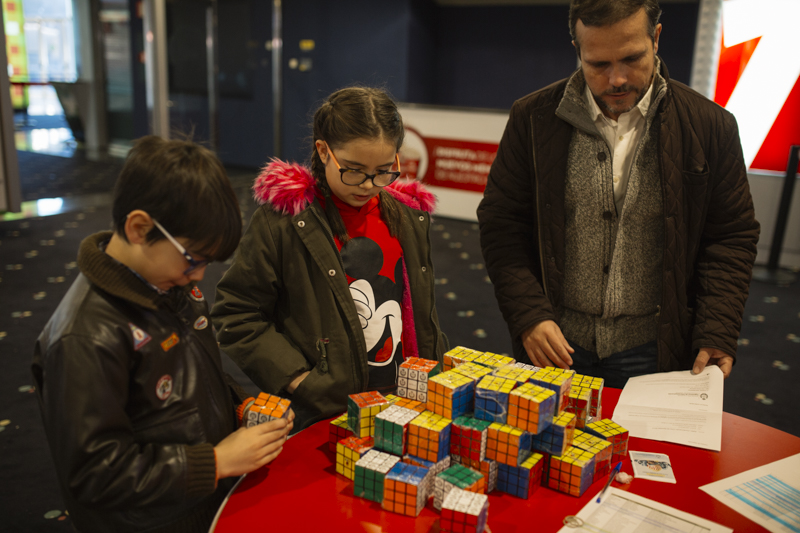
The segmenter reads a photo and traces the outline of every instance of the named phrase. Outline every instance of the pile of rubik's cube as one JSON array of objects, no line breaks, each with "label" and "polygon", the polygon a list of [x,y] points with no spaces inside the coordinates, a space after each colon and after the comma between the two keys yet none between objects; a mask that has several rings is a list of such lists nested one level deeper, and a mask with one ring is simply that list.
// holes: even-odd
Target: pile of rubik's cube
[{"label": "pile of rubik's cube", "polygon": [[380,503],[387,510],[416,517],[432,496],[434,507],[441,512],[441,531],[483,531],[488,511],[487,493],[498,490],[527,500],[540,484],[577,497],[627,454],[628,431],[611,421],[601,419],[602,379],[578,375],[574,371],[548,367],[544,369],[516,362],[510,357],[458,347],[445,353],[442,372],[437,362],[411,357],[400,365],[397,396],[368,392],[349,396],[347,412],[330,423],[329,447],[336,455],[336,472],[354,481],[354,495]]}]

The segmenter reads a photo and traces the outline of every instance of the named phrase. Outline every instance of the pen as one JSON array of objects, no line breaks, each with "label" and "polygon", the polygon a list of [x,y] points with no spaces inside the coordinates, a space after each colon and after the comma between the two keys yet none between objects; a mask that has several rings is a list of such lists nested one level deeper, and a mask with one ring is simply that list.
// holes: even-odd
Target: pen
[{"label": "pen", "polygon": [[621,470],[622,461],[620,461],[612,470],[610,474],[609,473],[609,478],[600,494],[599,494],[597,499],[597,503],[600,503],[602,497],[605,493],[609,487],[616,474]]}]

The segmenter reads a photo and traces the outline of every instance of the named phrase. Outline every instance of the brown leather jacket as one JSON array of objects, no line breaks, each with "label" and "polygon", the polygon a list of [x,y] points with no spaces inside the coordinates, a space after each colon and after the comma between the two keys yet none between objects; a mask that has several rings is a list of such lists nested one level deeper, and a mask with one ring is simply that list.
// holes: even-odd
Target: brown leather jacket
[{"label": "brown leather jacket", "polygon": [[[679,82],[671,81],[663,61],[660,72],[668,84],[668,90],[658,109],[661,182],[664,208],[665,242],[658,340],[659,370],[664,371],[690,368],[699,347],[715,347],[735,357],[760,227],[754,212],[735,119],[730,113]],[[478,212],[483,253],[498,302],[511,334],[516,358],[527,359],[520,337],[523,332],[542,320],[558,320],[562,311],[565,249],[565,188],[567,157],[573,127],[554,114],[564,94],[567,78],[515,101]]]}]

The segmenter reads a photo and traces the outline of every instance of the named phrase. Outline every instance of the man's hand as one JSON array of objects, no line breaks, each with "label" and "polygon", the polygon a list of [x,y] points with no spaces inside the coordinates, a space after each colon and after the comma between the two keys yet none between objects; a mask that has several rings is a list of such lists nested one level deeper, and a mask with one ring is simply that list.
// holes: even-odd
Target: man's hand
[{"label": "man's hand", "polygon": [[706,366],[710,364],[719,366],[725,379],[729,376],[733,366],[734,358],[721,350],[714,348],[700,348],[699,352],[695,360],[692,371],[694,375],[701,373]]},{"label": "man's hand", "polygon": [[293,411],[289,416],[289,420],[283,419],[274,420],[248,428],[240,428],[223,439],[215,448],[218,479],[245,474],[257,469],[275,459],[280,453],[287,438],[288,433],[292,429],[294,416]]},{"label": "man's hand", "polygon": [[537,324],[523,333],[521,338],[526,351],[532,363],[538,367],[553,366],[568,369],[573,362],[570,356],[574,351],[569,345],[557,324],[551,320],[546,320]]}]

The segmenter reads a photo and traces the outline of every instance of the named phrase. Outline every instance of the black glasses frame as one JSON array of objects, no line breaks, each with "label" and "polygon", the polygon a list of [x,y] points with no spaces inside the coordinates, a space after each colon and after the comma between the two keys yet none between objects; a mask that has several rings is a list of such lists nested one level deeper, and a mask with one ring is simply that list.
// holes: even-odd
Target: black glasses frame
[{"label": "black glasses frame", "polygon": [[[377,172],[374,174],[370,174],[356,169],[342,168],[329,146],[328,150],[340,173],[340,178],[343,184],[350,186],[359,186],[368,180],[372,180],[373,186],[380,187],[386,187],[398,179],[402,173],[400,169],[399,154],[396,154],[395,161],[397,165],[398,171],[389,171]],[[357,183],[349,183],[344,180],[345,173],[355,173],[362,174],[365,176],[363,180]],[[390,175],[391,179],[386,184],[376,184],[374,179],[380,175]]]}]

